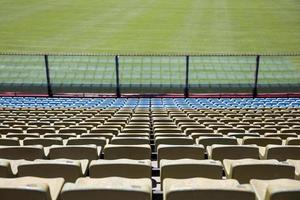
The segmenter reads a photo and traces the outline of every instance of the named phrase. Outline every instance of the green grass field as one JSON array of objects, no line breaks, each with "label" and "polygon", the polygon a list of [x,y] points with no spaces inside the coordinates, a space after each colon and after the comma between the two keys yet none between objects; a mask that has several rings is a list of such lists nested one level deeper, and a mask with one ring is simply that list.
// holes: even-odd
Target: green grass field
[{"label": "green grass field", "polygon": [[105,52],[116,53],[131,53],[135,52],[142,53],[174,53],[193,52],[200,53],[209,52],[213,53],[217,52],[224,53],[232,52],[236,53],[261,52],[300,52],[300,0],[147,0],[48,0],[44,1],[38,0],[0,0],[0,52],[10,51],[25,52],[50,52],[101,53]]},{"label": "green grass field", "polygon": [[[156,54],[169,54],[234,53],[238,54],[247,53],[300,53],[300,0],[139,0],[6,0],[0,0],[0,52],[63,53]],[[55,93],[66,92],[114,92],[116,85],[115,60],[113,56],[49,56],[49,62],[51,81]],[[143,93],[170,92],[182,92],[185,85],[185,57],[167,56],[163,57],[157,56],[150,57],[140,56],[120,56],[120,83],[122,92],[139,92]],[[190,58],[190,92],[251,92],[253,88],[256,56],[225,57],[219,56],[208,57],[202,56]],[[0,92],[13,91],[22,92],[47,93],[47,85],[43,56],[32,56],[0,55]],[[259,77],[259,92],[292,92],[299,91],[300,85],[300,56],[273,57],[262,56]]]}]

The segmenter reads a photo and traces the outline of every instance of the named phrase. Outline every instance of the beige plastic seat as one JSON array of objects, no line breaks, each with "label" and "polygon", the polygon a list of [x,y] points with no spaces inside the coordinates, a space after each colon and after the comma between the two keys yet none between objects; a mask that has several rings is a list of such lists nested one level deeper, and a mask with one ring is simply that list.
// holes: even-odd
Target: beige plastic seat
[{"label": "beige plastic seat", "polygon": [[277,137],[273,138],[269,137],[244,137],[242,143],[244,145],[249,145],[253,144],[255,145],[264,147],[270,144],[282,145],[280,144],[282,144],[282,140],[281,139]]},{"label": "beige plastic seat", "polygon": [[226,125],[223,123],[219,122],[216,124],[209,124],[208,127],[214,129],[212,130],[216,130],[220,129],[221,131],[224,130],[226,131],[224,132],[228,132],[225,130],[228,128],[232,130],[233,128],[234,127],[230,125]]},{"label": "beige plastic seat", "polygon": [[[53,129],[58,130],[62,128],[66,128],[66,126],[62,125],[42,125],[41,128],[49,128]],[[56,121],[60,119],[55,119],[51,120],[47,119],[47,121]]]},{"label": "beige plastic seat", "polygon": [[261,158],[266,159],[275,159],[280,161],[284,161],[288,159],[291,159],[300,160],[300,146],[298,145],[288,145],[284,146],[280,145],[268,145],[264,148],[266,149],[261,149]]},{"label": "beige plastic seat", "polygon": [[148,128],[140,128],[134,127],[136,128],[126,128],[122,129],[122,133],[146,133],[150,134],[150,129]]},{"label": "beige plastic seat", "polygon": [[32,126],[42,127],[43,125],[48,126],[50,126],[51,123],[46,121],[32,121],[27,123],[29,124],[27,125],[34,125]]},{"label": "beige plastic seat", "polygon": [[62,159],[57,159],[55,160],[41,160],[27,161],[23,161],[18,163],[17,166],[18,171],[17,176],[21,177],[28,176],[38,177],[45,178],[56,178],[60,177],[64,178],[66,182],[75,182],[77,178],[87,175],[88,160],[79,160],[81,161],[76,160]]},{"label": "beige plastic seat", "polygon": [[201,160],[204,159],[205,150],[203,146],[204,145],[166,145],[162,144],[158,146],[157,151],[157,156],[158,166],[160,165],[160,161],[163,159],[171,160],[182,159],[186,158],[189,159]]},{"label": "beige plastic seat", "polygon": [[164,200],[181,200],[185,199],[192,200],[199,200],[200,198],[206,200],[255,200],[255,194],[252,189],[251,185],[240,185],[237,181],[232,179],[222,180],[203,178],[176,179],[168,178],[164,180],[163,192]]},{"label": "beige plastic seat", "polygon": [[286,163],[283,163],[273,159],[269,160],[248,159],[232,160],[228,160],[226,159],[223,161],[224,165],[224,170],[227,178],[232,178],[237,180],[241,183],[248,183],[252,179],[269,179],[288,178],[293,179],[295,175],[295,167]]},{"label": "beige plastic seat", "polygon": [[189,129],[205,128],[205,126],[203,125],[201,125],[197,122],[191,121],[193,122],[181,122],[176,125],[180,126],[180,129],[187,134],[186,131],[187,129],[191,130]]},{"label": "beige plastic seat", "polygon": [[115,200],[119,199],[126,200],[151,200],[152,196],[152,192],[151,179],[131,179],[119,177],[111,177],[107,178],[80,178],[74,183],[66,183],[63,188],[61,194],[61,200],[80,200],[84,199],[89,200],[95,200],[105,196],[105,200]]},{"label": "beige plastic seat", "polygon": [[200,177],[207,178],[218,179],[222,179],[223,169],[222,163],[220,161],[208,160],[183,159],[175,160],[167,160],[163,159],[160,163],[160,171],[161,185],[161,189],[163,189],[163,183],[166,178],[183,179]]},{"label": "beige plastic seat", "polygon": [[151,149],[150,145],[121,145],[110,144],[106,145],[103,151],[104,153],[104,158],[107,159],[111,160],[112,159],[123,159],[121,158],[140,160],[144,160],[151,159]]},{"label": "beige plastic seat", "polygon": [[266,180],[257,180],[255,179],[250,181],[251,186],[252,186],[256,193],[257,199],[258,200],[299,200],[300,198],[300,181],[296,180],[286,179]]},{"label": "beige plastic seat", "polygon": [[207,148],[208,158],[210,159],[223,161],[225,159],[241,159],[248,158],[259,159],[259,149],[257,146],[249,145],[223,145],[215,144],[211,146],[208,146]]},{"label": "beige plastic seat", "polygon": [[260,135],[264,135],[266,133],[277,133],[277,130],[274,128],[252,128],[248,130],[250,131],[248,132],[253,133],[259,133]]},{"label": "beige plastic seat", "polygon": [[176,128],[171,128],[173,127],[167,128],[156,128],[155,126],[154,131],[155,135],[157,133],[182,133],[184,132],[180,130],[182,129]]},{"label": "beige plastic seat", "polygon": [[104,147],[107,143],[107,141],[105,137],[90,137],[86,138],[69,138],[67,141],[66,145],[92,145],[90,144],[94,145],[99,146],[103,148],[104,148]]},{"label": "beige plastic seat", "polygon": [[119,133],[119,129],[117,128],[94,128],[96,129],[92,129],[91,128],[90,133],[110,133],[114,135],[117,135]]},{"label": "beige plastic seat", "polygon": [[288,130],[289,126],[285,125],[279,125],[275,124],[277,125],[266,125],[265,128],[274,128],[278,131],[280,131],[282,129],[286,129],[287,128]]},{"label": "beige plastic seat", "polygon": [[91,138],[89,137],[94,138],[103,138],[103,137],[109,140],[110,142],[111,140],[114,136],[112,133],[90,133],[88,134],[84,134],[80,135],[80,138]]},{"label": "beige plastic seat", "polygon": [[60,129],[59,132],[60,133],[64,134],[65,133],[75,133],[76,135],[80,135],[88,132],[88,130],[84,128],[62,128],[64,129]]},{"label": "beige plastic seat", "polygon": [[28,128],[26,132],[29,133],[40,133],[38,134],[43,135],[47,133],[55,133],[55,129],[53,128]]},{"label": "beige plastic seat", "polygon": [[176,145],[193,145],[194,143],[193,139],[189,137],[156,137],[155,139],[155,143],[156,149],[159,145],[163,144]]},{"label": "beige plastic seat", "polygon": [[11,127],[15,125],[23,125],[27,124],[23,121],[3,121],[2,124],[5,125],[9,125]]},{"label": "beige plastic seat", "polygon": [[230,137],[200,137],[196,139],[196,143],[199,144],[203,145],[206,149],[207,146],[210,146],[214,144],[232,145],[237,145],[238,143],[236,138]]},{"label": "beige plastic seat", "polygon": [[43,147],[39,145],[35,145],[37,146],[0,146],[0,158],[15,160],[23,159],[28,160],[42,159],[45,158]]},{"label": "beige plastic seat", "polygon": [[141,160],[121,159],[117,159],[113,160],[95,160],[90,163],[89,170],[89,176],[92,178],[101,178],[117,176],[117,177],[132,178],[151,178],[151,172],[152,174],[151,165],[151,161],[149,160]]},{"label": "beige plastic seat", "polygon": [[62,146],[58,146],[54,145],[49,148],[49,152],[48,157],[51,159],[61,159],[59,158],[70,159],[79,160],[86,159],[90,161],[92,160],[96,160],[100,158],[100,155],[101,147],[96,148],[98,147],[95,145],[76,145]]},{"label": "beige plastic seat", "polygon": [[295,179],[300,180],[300,160],[296,160],[288,159],[287,162],[288,163],[293,166],[295,167]]},{"label": "beige plastic seat", "polygon": [[228,136],[231,137],[239,138],[250,137],[259,137],[261,136],[257,133],[228,133]]},{"label": "beige plastic seat", "polygon": [[40,137],[38,133],[31,133],[27,134],[23,133],[8,133],[7,135],[6,133],[6,138],[19,138],[17,139],[22,140],[27,137],[34,138],[38,138]]},{"label": "beige plastic seat", "polygon": [[229,133],[245,133],[245,130],[241,128],[218,128],[217,131],[219,133],[223,133],[221,134],[227,135]]},{"label": "beige plastic seat", "polygon": [[33,145],[40,145],[44,147],[48,147],[54,145],[63,145],[63,140],[60,138],[26,138],[23,140],[23,144],[24,146]]},{"label": "beige plastic seat", "polygon": [[27,129],[32,128],[37,128],[37,126],[31,125],[15,125],[11,128],[20,128],[25,131],[27,131]]},{"label": "beige plastic seat", "polygon": [[154,136],[154,138],[159,137],[186,137],[188,136],[183,133],[155,133]]},{"label": "beige plastic seat", "polygon": [[149,139],[150,135],[151,134],[145,133],[120,133],[119,132],[118,137],[148,137]]},{"label": "beige plastic seat", "polygon": [[190,135],[194,133],[214,133],[214,130],[210,128],[188,128],[183,132],[187,135]]},{"label": "beige plastic seat", "polygon": [[67,127],[71,126],[72,125],[76,125],[76,122],[70,122],[58,121],[53,123],[55,124],[53,125],[61,125]]},{"label": "beige plastic seat", "polygon": [[23,130],[20,128],[0,128],[0,135],[6,135],[8,133],[23,133]]},{"label": "beige plastic seat", "polygon": [[[74,129],[81,130],[82,129],[87,131],[87,132],[92,129],[96,127],[92,125],[74,125],[69,127],[70,129]],[[80,133],[78,134],[82,134],[84,133]]]},{"label": "beige plastic seat", "polygon": [[117,137],[119,136],[112,138],[111,143],[111,144],[128,145],[137,145],[146,144],[150,144],[150,142],[149,137]]},{"label": "beige plastic seat", "polygon": [[286,143],[284,144],[289,145],[300,145],[300,138],[296,138],[292,137],[293,138],[288,138],[286,139]]},{"label": "beige plastic seat", "polygon": [[56,138],[67,139],[77,137],[76,133],[67,133],[53,134],[49,134],[47,133],[42,137],[47,138]]},{"label": "beige plastic seat", "polygon": [[293,137],[296,138],[299,136],[295,133],[267,133],[263,136],[268,137],[277,137],[283,140],[285,140],[289,137]]},{"label": "beige plastic seat", "polygon": [[19,139],[17,138],[1,138],[0,136],[0,146],[19,146],[20,144]]},{"label": "beige plastic seat", "polygon": [[15,200],[19,199],[26,200],[59,200],[59,195],[64,183],[64,178],[48,178],[26,177],[21,177],[19,178],[0,178],[0,194],[1,200]]},{"label": "beige plastic seat", "polygon": [[300,128],[291,128],[289,129],[281,129],[281,131],[279,132],[284,133],[295,133],[299,135],[300,135]]},{"label": "beige plastic seat", "polygon": [[4,178],[8,178],[13,177],[13,173],[11,167],[10,160],[2,159],[0,159],[0,177]]},{"label": "beige plastic seat", "polygon": [[192,137],[195,142],[199,137],[222,137],[224,136],[220,133],[193,133],[189,136]]}]

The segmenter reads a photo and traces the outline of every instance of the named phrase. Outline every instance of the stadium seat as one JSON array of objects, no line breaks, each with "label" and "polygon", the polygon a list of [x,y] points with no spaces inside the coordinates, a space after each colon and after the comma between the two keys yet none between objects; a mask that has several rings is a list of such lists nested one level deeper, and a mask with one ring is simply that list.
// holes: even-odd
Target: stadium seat
[{"label": "stadium seat", "polygon": [[287,162],[288,163],[293,166],[295,167],[295,179],[300,180],[300,160],[296,160],[288,159]]},{"label": "stadium seat", "polygon": [[204,159],[205,150],[203,146],[201,145],[168,145],[160,144],[157,148],[157,156],[158,166],[160,166],[160,161],[163,159],[171,160],[182,159],[186,158],[187,159],[193,159],[200,160]]},{"label": "stadium seat", "polygon": [[230,179],[230,178],[238,180],[241,183],[248,183],[252,179],[270,179],[287,178],[294,179],[295,173],[295,167],[291,165],[274,160],[263,160],[251,159],[229,160],[226,159],[223,161],[224,165],[224,170],[227,178]]},{"label": "stadium seat", "polygon": [[128,145],[137,145],[146,144],[150,144],[150,142],[149,137],[117,137],[119,136],[112,138],[111,142],[110,142],[111,144]]},{"label": "stadium seat", "polygon": [[63,140],[60,138],[25,138],[23,141],[23,145],[25,146],[36,145],[40,145],[44,147],[48,147],[54,145],[63,145]]},{"label": "stadium seat", "polygon": [[47,138],[59,138],[64,139],[75,138],[77,137],[76,133],[67,133],[53,134],[49,134],[47,133],[42,137]]},{"label": "stadium seat", "polygon": [[164,200],[183,200],[181,199],[198,200],[200,196],[202,198],[200,199],[219,200],[229,199],[232,200],[255,200],[255,194],[252,189],[250,185],[241,185],[235,180],[231,179],[223,180],[219,180],[203,178],[178,179],[173,179],[169,178],[164,180],[164,184],[163,189]]},{"label": "stadium seat", "polygon": [[23,199],[24,200],[37,200],[41,199],[50,200],[58,200],[60,192],[63,186],[64,182],[64,178],[57,178],[49,179],[45,178],[29,177],[22,177],[18,178],[0,178],[0,192],[1,200]]},{"label": "stadium seat", "polygon": [[284,161],[288,159],[300,160],[300,146],[296,145],[290,145],[286,146],[278,145],[267,145],[265,148],[260,150],[261,158],[262,159],[275,159],[280,161]]},{"label": "stadium seat", "polygon": [[200,138],[196,139],[196,143],[199,144],[203,145],[206,149],[207,146],[210,146],[214,144],[232,145],[237,145],[238,143],[236,138],[230,137],[198,137]]},{"label": "stadium seat", "polygon": [[0,159],[0,177],[5,178],[9,178],[13,177],[13,173],[11,167],[10,160],[2,159]]},{"label": "stadium seat", "polygon": [[163,144],[176,145],[193,145],[194,143],[193,139],[189,137],[156,137],[155,139],[155,143],[156,149],[159,145]]},{"label": "stadium seat", "polygon": [[90,133],[88,134],[84,134],[80,135],[80,138],[103,138],[103,137],[109,140],[110,142],[111,140],[114,136],[112,133]]},{"label": "stadium seat", "polygon": [[53,128],[28,128],[26,132],[29,133],[37,133],[41,135],[43,135],[47,133],[53,133],[53,134],[55,133],[55,129]]},{"label": "stadium seat", "polygon": [[103,150],[104,146],[108,143],[107,142],[105,137],[88,137],[86,138],[69,138],[66,143],[66,145],[93,145],[100,146]]},{"label": "stadium seat", "polygon": [[242,143],[244,145],[255,145],[264,147],[270,144],[280,145],[282,144],[282,140],[281,139],[277,137],[273,138],[269,137],[244,137]]},{"label": "stadium seat", "polygon": [[104,158],[107,159],[111,160],[112,159],[120,159],[124,158],[138,160],[150,160],[151,158],[151,149],[150,145],[121,145],[110,144],[106,145],[103,151],[104,153]]},{"label": "stadium seat", "polygon": [[223,137],[223,134],[219,133],[193,133],[189,136],[192,137],[195,142],[196,142],[197,139],[201,137]]},{"label": "stadium seat", "polygon": [[293,138],[288,138],[286,139],[286,143],[284,144],[289,145],[300,145],[300,138],[296,138],[292,137]]},{"label": "stadium seat", "polygon": [[139,199],[144,200],[151,200],[152,193],[151,180],[149,179],[131,179],[119,177],[111,177],[107,178],[81,178],[77,179],[76,183],[66,183],[63,188],[61,194],[61,200],[73,200],[92,199],[96,199],[100,197],[104,197],[108,200],[118,199],[127,200]]},{"label": "stadium seat", "polygon": [[296,180],[286,179],[264,180],[258,180],[254,179],[250,181],[251,185],[256,193],[257,199],[260,200],[296,200],[300,199],[300,181]]},{"label": "stadium seat", "polygon": [[299,136],[295,133],[267,133],[263,136],[268,137],[277,137],[283,140],[285,140],[290,137],[298,138],[297,137]]},{"label": "stadium seat", "polygon": [[18,138],[20,140],[25,140],[23,139],[27,137],[34,138],[38,138],[40,137],[39,134],[35,133],[31,133],[27,134],[23,133],[8,133],[7,135],[6,133],[6,138]]},{"label": "stadium seat", "polygon": [[96,178],[115,177],[113,176],[128,178],[151,178],[151,161],[149,160],[142,160],[120,159],[116,159],[114,160],[95,160],[90,163],[89,170],[89,176],[92,178]]},{"label": "stadium seat", "polygon": [[20,144],[19,139],[17,138],[0,138],[0,146],[19,146]]},{"label": "stadium seat", "polygon": [[41,159],[45,158],[45,154],[42,146],[38,145],[34,145],[36,146],[0,146],[0,158],[14,160],[18,160],[22,159],[29,160]]},{"label": "stadium seat", "polygon": [[72,160],[66,159],[44,160],[37,160],[39,159],[32,161],[26,161],[18,162],[17,167],[18,170],[17,175],[19,177],[23,177],[28,176],[46,178],[57,178],[62,177],[67,182],[75,182],[77,178],[87,175],[88,160]]},{"label": "stadium seat", "polygon": [[223,167],[221,161],[207,160],[183,159],[173,160],[166,160],[164,159],[160,161],[160,168],[161,188],[162,191],[163,187],[163,183],[166,178],[182,179],[191,178],[202,177],[207,178],[218,179],[222,179]]},{"label": "stadium seat", "polygon": [[210,159],[223,161],[225,159],[242,159],[246,158],[259,159],[259,149],[257,146],[249,145],[225,145],[213,144],[212,146],[208,146],[207,148],[208,158]]},{"label": "stadium seat", "polygon": [[100,158],[100,155],[101,147],[97,147],[96,145],[73,145],[63,146],[56,145],[49,147],[49,152],[48,157],[51,159],[59,159],[61,158],[66,159],[81,160],[86,159],[90,161],[92,160],[96,160]]}]

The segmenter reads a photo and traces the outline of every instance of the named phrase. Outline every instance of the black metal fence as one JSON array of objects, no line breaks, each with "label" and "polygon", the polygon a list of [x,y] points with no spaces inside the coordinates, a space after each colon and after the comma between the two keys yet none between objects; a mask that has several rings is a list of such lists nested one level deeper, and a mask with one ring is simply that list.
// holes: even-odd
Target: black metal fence
[{"label": "black metal fence", "polygon": [[0,92],[16,92],[38,94],[47,94],[51,96],[64,93],[81,93],[114,94],[118,97],[130,93],[145,95],[146,94],[165,94],[167,93],[178,94],[188,97],[192,94],[237,93],[244,93],[251,94],[254,98],[260,93],[300,93],[300,54],[291,54],[257,55],[253,54],[241,55],[226,55],[222,54],[208,55],[91,55],[74,55],[4,54],[0,54]]}]

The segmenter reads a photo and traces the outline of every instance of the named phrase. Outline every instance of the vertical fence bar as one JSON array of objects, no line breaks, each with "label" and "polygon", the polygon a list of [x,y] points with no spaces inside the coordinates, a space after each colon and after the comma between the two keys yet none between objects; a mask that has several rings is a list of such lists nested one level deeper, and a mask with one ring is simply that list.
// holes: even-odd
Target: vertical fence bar
[{"label": "vertical fence bar", "polygon": [[184,94],[185,98],[188,98],[189,96],[189,56],[186,56],[186,74],[185,85]]},{"label": "vertical fence bar", "polygon": [[47,83],[48,95],[49,97],[53,97],[53,95],[51,83],[50,77],[49,66],[48,55],[44,55],[45,65],[46,75]]},{"label": "vertical fence bar", "polygon": [[257,91],[258,79],[259,71],[260,59],[260,55],[257,55],[256,58],[256,65],[255,78],[254,83],[253,94],[253,98],[256,98],[257,96]]},{"label": "vertical fence bar", "polygon": [[117,55],[116,54],[115,59],[116,75],[116,95],[118,98],[121,97],[120,88],[119,73],[119,56]]}]

